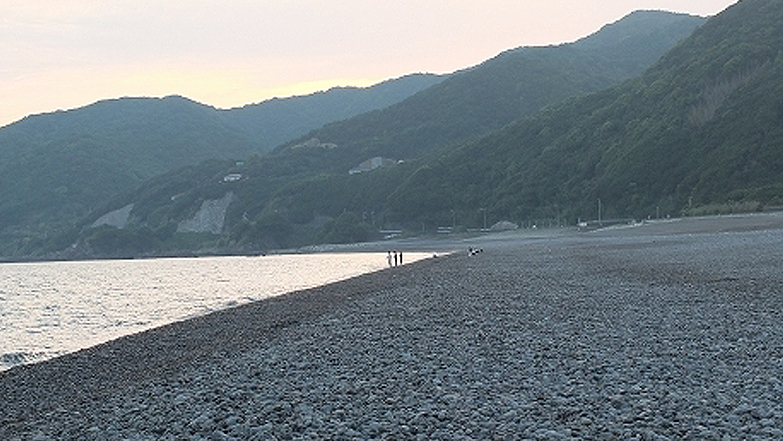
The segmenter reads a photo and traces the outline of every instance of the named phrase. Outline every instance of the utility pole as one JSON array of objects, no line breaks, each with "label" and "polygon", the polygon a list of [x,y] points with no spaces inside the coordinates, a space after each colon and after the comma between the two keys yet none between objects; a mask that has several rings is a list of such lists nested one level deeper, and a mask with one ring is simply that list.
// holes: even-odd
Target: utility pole
[{"label": "utility pole", "polygon": [[601,200],[602,199],[598,198],[598,219],[599,225],[603,226],[602,225],[602,205]]}]

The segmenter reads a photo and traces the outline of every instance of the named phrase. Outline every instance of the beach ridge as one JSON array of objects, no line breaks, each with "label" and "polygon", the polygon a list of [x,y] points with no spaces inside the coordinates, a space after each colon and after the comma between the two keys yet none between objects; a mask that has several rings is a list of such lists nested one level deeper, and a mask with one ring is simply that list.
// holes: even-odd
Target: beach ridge
[{"label": "beach ridge", "polygon": [[731,218],[663,224],[643,228],[531,237],[490,236],[469,243],[486,251],[475,256],[459,253],[390,269],[173,324],[36,365],[19,367],[0,373],[0,402],[5,403],[0,420],[0,438],[7,439],[408,439],[645,439],[718,438],[773,439],[783,436],[783,329],[779,326],[783,313],[783,268],[781,218]]}]

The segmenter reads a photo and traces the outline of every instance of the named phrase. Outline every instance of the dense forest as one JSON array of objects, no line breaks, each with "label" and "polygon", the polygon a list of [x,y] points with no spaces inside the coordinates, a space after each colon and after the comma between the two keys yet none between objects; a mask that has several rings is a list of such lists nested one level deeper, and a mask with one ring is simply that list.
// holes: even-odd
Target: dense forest
[{"label": "dense forest", "polygon": [[[463,148],[451,156],[431,161],[415,172],[391,200],[388,209],[397,218],[444,216],[449,207],[466,208],[486,205],[495,218],[523,219],[547,217],[596,218],[597,202],[600,198],[605,216],[643,218],[665,215],[705,214],[783,204],[783,52],[783,1],[744,1],[711,20],[640,77],[600,93],[562,103]],[[418,211],[425,188],[431,200],[446,200],[441,205]]]},{"label": "dense forest", "polygon": [[0,129],[0,256],[24,254],[38,247],[42,239],[52,240],[64,234],[71,238],[76,224],[119,194],[133,190],[150,178],[183,167],[214,159],[241,159],[270,150],[290,137],[299,136],[326,123],[390,105],[443,80],[445,76],[414,74],[366,88],[338,88],[305,96],[272,100],[231,110],[220,110],[177,96],[162,98],[126,98],[106,100],[78,109],[31,116]]},{"label": "dense forest", "polygon": [[[575,43],[544,47],[522,47],[510,50],[469,69],[453,74],[450,78],[395,105],[350,119],[329,124],[289,143],[277,152],[278,161],[302,161],[306,171],[341,173],[370,157],[381,156],[397,159],[420,157],[432,151],[439,155],[462,142],[480,137],[514,121],[567,98],[605,89],[624,80],[637,76],[659,59],[663,54],[705,21],[701,17],[653,11],[641,11],[632,14]],[[313,159],[313,151],[292,151],[292,147],[312,138],[340,146]]]},{"label": "dense forest", "polygon": [[332,122],[348,119],[361,114],[391,106],[446,79],[449,75],[421,74],[414,74],[382,82],[369,88],[337,87],[325,91],[303,96],[273,99],[261,103],[225,110],[219,112],[223,119],[233,126],[239,129],[260,146],[260,153],[265,153],[284,143],[304,135],[312,130]]},{"label": "dense forest", "polygon": [[[408,189],[430,176],[440,162],[459,157],[460,151],[490,133],[556,102],[602,90],[638,75],[704,22],[703,18],[654,11],[636,12],[575,43],[549,47],[513,49],[474,67],[451,75],[441,82],[390,107],[324,126],[284,145],[267,155],[251,157],[241,163],[226,163],[221,172],[173,174],[143,186],[139,192],[115,199],[111,205],[88,218],[85,226],[93,225],[100,214],[132,205],[127,225],[117,228],[105,225],[84,231],[78,244],[87,253],[138,253],[142,249],[173,253],[196,245],[209,250],[253,251],[323,242],[352,242],[375,238],[383,228],[423,231],[434,228],[442,218],[459,219],[462,229],[475,224],[477,206],[453,203],[457,192],[470,199],[472,188],[452,188],[439,183],[416,190],[417,199],[408,201]],[[177,232],[177,225],[192,217],[206,203],[230,193],[233,201],[225,214],[223,235]],[[351,175],[348,171],[372,156],[391,158],[395,166]],[[191,176],[190,189],[181,195],[176,182],[187,175]],[[481,158],[463,158],[466,168]],[[238,176],[238,181],[225,182],[225,176]],[[400,216],[398,206],[407,206]]]}]

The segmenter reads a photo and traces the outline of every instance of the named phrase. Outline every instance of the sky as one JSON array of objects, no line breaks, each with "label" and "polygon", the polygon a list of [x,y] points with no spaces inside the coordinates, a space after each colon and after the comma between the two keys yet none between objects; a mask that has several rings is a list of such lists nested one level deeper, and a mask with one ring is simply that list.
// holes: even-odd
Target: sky
[{"label": "sky", "polygon": [[650,9],[690,13],[703,16],[715,15],[737,1],[727,0],[0,0],[0,127],[28,115],[80,107],[102,99],[130,96],[158,97],[176,94],[224,109],[274,98],[311,93],[339,85],[364,86],[416,72],[447,73],[478,64],[510,48],[571,42],[592,33],[635,10]]}]

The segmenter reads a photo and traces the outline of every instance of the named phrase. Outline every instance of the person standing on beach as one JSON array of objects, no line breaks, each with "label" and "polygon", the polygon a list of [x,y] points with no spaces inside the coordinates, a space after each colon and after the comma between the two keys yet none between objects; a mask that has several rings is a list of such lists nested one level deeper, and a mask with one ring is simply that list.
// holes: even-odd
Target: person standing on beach
[{"label": "person standing on beach", "polygon": [[396,251],[393,251],[394,266],[397,266],[398,264],[398,256]]},{"label": "person standing on beach", "polygon": [[403,253],[401,250],[399,253],[399,265],[402,265],[403,263]]},{"label": "person standing on beach", "polygon": [[389,267],[392,267],[393,265],[392,256],[391,251],[388,251],[387,254],[387,262]]}]

